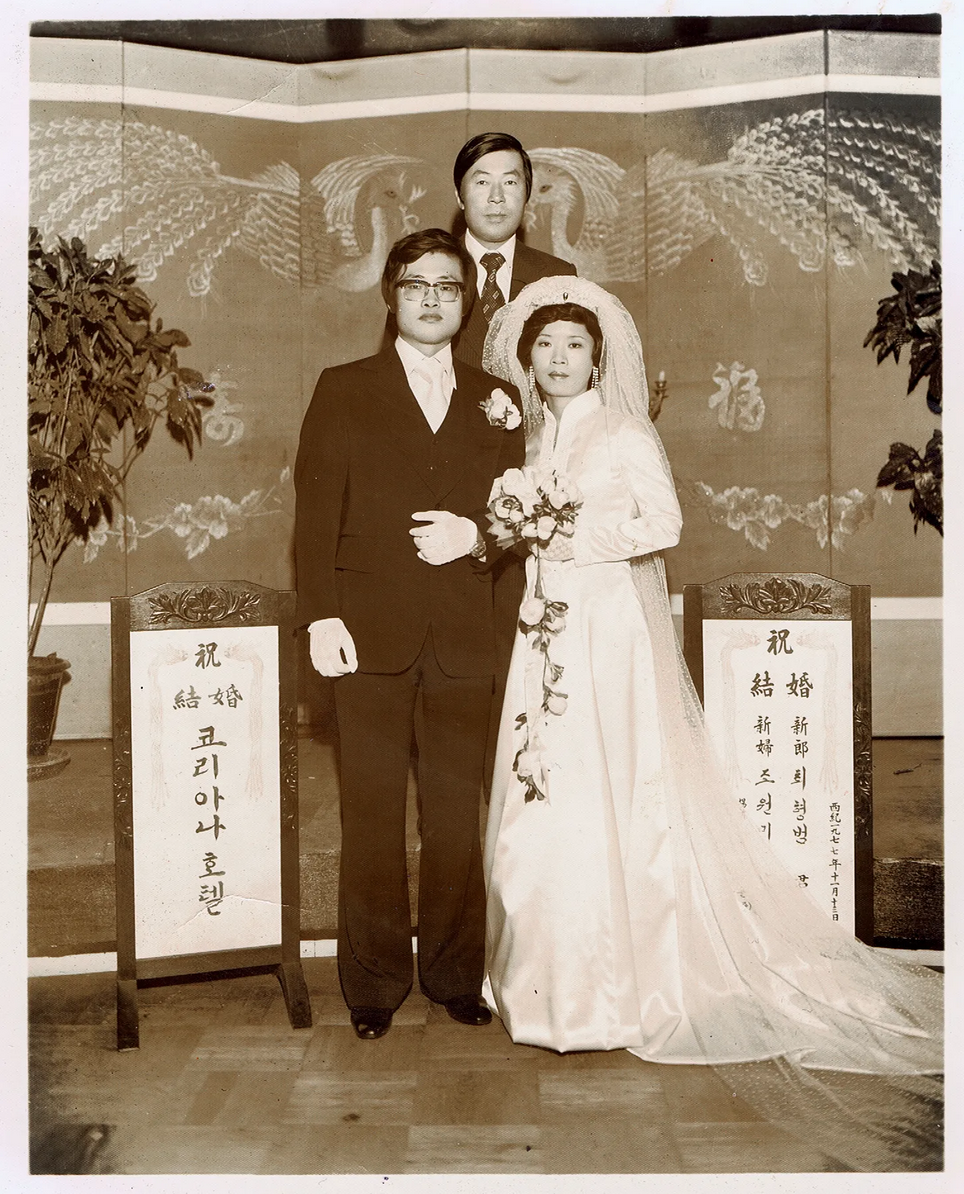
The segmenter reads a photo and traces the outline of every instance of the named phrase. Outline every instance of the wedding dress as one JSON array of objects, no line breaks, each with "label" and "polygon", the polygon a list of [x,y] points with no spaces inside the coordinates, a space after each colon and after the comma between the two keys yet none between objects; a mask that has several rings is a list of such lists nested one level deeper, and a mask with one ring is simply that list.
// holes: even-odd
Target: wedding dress
[{"label": "wedding dress", "polygon": [[[582,492],[570,561],[527,560],[528,593],[566,604],[565,624],[546,648],[566,699],[560,712],[541,709],[547,660],[530,635],[518,632],[507,685],[485,844],[488,919],[485,997],[516,1042],[564,1051],[627,1048],[647,1062],[708,1064],[760,1113],[857,1170],[925,1169],[939,1165],[942,976],[864,946],[826,915],[788,873],[750,823],[720,772],[673,628],[660,552],[678,539],[680,516],[668,463],[639,398],[647,393],[639,339],[628,313],[609,293],[582,279],[552,278],[534,284],[494,317],[486,347],[486,368],[519,386],[526,399],[527,465],[536,475],[555,471]],[[534,310],[563,296],[596,312],[604,335],[600,387],[570,401],[558,425],[530,391],[514,352],[523,321]],[[536,764],[538,796],[535,800],[517,764],[522,747]]]},{"label": "wedding dress", "polygon": [[[507,683],[486,839],[485,864],[488,879],[489,999],[515,1040],[562,1051],[662,1045],[690,1061],[699,1050],[688,1040],[678,976],[672,870],[661,785],[652,649],[627,558],[675,544],[682,521],[677,500],[648,439],[627,416],[610,437],[598,394],[592,390],[570,401],[558,428],[550,411],[527,445],[527,465],[543,476],[554,470],[576,485],[583,499],[574,540],[576,560],[539,563],[546,596],[568,605],[565,627],[551,642],[551,661],[564,668],[559,683],[568,700],[564,713],[540,718],[544,657],[520,629]],[[524,785],[511,766],[530,726],[539,737],[545,799],[524,802]],[[535,588],[536,559],[527,561],[529,597]]]}]

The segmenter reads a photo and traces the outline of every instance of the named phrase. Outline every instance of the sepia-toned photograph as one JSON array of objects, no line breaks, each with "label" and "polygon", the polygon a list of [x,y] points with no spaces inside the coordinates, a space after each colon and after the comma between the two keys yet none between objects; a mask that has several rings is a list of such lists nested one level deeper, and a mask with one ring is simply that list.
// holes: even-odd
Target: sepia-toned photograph
[{"label": "sepia-toned photograph", "polygon": [[941,6],[842,4],[830,15],[640,4],[612,15],[458,15],[149,19],[29,19],[23,29],[29,79],[28,215],[13,262],[27,261],[26,828],[26,1178],[182,1175],[171,1190],[224,1174],[294,1189],[295,1175],[461,1190],[629,1181],[657,1190],[687,1176],[817,1175],[915,1174],[921,1190],[944,1177],[944,854]]}]

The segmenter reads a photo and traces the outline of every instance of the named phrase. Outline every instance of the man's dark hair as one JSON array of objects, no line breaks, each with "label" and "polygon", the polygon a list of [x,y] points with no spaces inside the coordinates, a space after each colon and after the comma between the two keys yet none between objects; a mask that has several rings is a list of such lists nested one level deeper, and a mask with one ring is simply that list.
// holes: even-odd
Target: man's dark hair
[{"label": "man's dark hair", "polygon": [[603,346],[603,337],[597,317],[593,312],[582,306],[571,302],[564,302],[539,308],[532,313],[524,324],[517,346],[517,358],[525,370],[531,364],[531,351],[536,339],[549,324],[557,322],[570,322],[584,326],[593,341],[592,362],[598,366]]},{"label": "man's dark hair", "polygon": [[429,228],[410,233],[395,242],[388,255],[381,280],[381,289],[384,300],[389,309],[394,311],[396,303],[395,289],[404,272],[406,266],[411,264],[427,253],[440,252],[460,262],[464,286],[463,295],[463,319],[470,313],[475,297],[477,286],[477,272],[475,262],[461,240],[440,228]]},{"label": "man's dark hair", "polygon": [[455,160],[453,174],[456,191],[461,196],[461,183],[466,173],[481,157],[493,152],[504,150],[517,152],[522,160],[527,201],[531,195],[532,185],[532,165],[528,155],[519,141],[510,134],[502,132],[485,132],[470,138],[461,148]]}]

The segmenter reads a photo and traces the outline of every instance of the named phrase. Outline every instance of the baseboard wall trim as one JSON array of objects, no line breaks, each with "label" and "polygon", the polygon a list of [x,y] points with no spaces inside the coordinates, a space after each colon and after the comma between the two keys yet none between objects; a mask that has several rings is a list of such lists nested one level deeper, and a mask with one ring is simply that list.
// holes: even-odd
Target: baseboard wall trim
[{"label": "baseboard wall trim", "polygon": [[[59,957],[28,957],[28,978],[35,978],[100,973],[116,971],[116,953],[109,952],[76,954]],[[944,950],[895,949],[875,947],[882,954],[887,954],[909,965],[922,965],[932,967],[944,967]],[[302,940],[300,952],[302,958],[334,957],[336,953],[336,941],[332,939]],[[413,952],[417,946],[413,937]]]},{"label": "baseboard wall trim", "polygon": [[27,973],[29,978],[87,974],[116,971],[116,953],[88,953],[51,957],[28,957]]},{"label": "baseboard wall trim", "polygon": [[[871,597],[871,620],[942,620],[943,604],[941,595],[924,597]],[[57,602],[48,604],[43,622],[48,626],[75,626],[110,625],[110,602]],[[683,593],[674,593],[669,596],[673,615],[682,617],[683,612]],[[30,617],[34,614],[36,606],[32,604],[29,608]]]}]

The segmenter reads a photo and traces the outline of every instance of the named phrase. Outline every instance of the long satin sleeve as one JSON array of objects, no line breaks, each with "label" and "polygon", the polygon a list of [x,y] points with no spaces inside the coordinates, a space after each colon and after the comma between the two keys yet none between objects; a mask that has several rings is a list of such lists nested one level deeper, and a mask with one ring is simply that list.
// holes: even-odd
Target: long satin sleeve
[{"label": "long satin sleeve", "polygon": [[636,421],[627,419],[617,428],[611,429],[607,449],[612,462],[613,490],[611,502],[605,503],[603,509],[596,503],[577,517],[573,540],[574,559],[577,566],[625,560],[674,546],[678,542],[682,525],[682,516],[675,489],[658,446],[648,431]]}]

